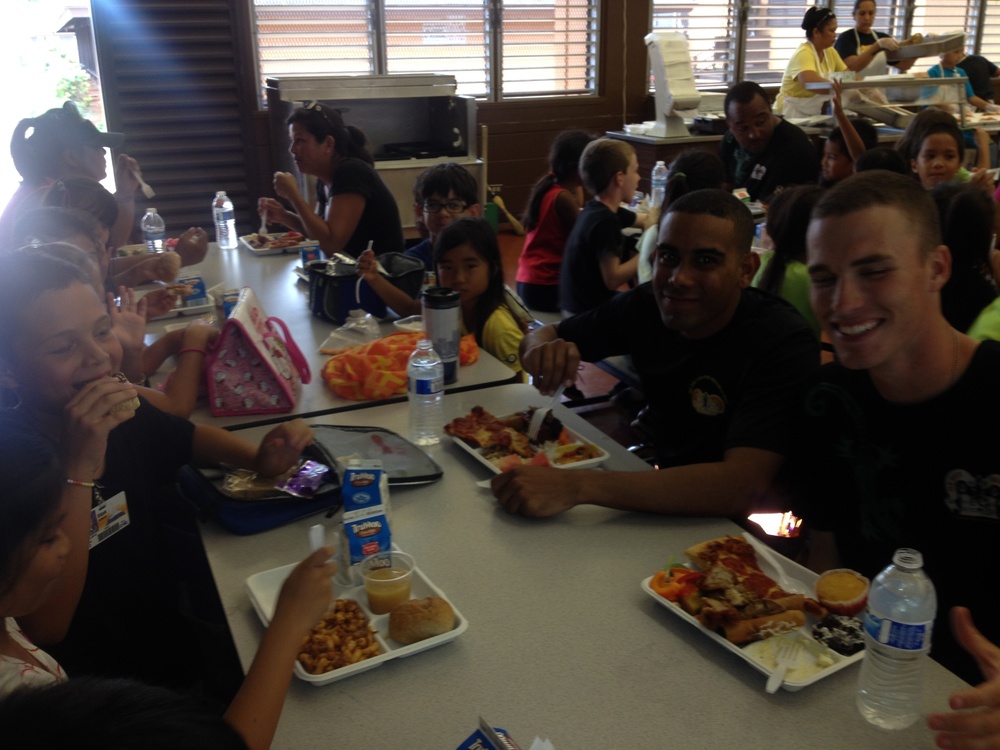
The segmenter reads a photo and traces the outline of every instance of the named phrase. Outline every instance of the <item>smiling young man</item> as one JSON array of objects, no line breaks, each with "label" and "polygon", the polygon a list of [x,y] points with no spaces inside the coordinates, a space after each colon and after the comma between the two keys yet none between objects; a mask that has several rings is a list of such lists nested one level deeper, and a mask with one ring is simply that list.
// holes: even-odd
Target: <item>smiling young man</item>
[{"label": "smiling young man", "polygon": [[1000,422],[1000,342],[978,342],[954,330],[941,314],[940,291],[950,274],[951,254],[941,243],[937,212],[929,195],[910,177],[875,170],[851,177],[831,189],[814,209],[807,240],[812,307],[835,347],[839,362],[825,366],[806,398],[801,460],[794,461],[803,505],[800,511],[813,532],[811,567],[820,570],[844,564],[872,577],[890,562],[895,548],[912,547],[922,552],[926,571],[937,588],[938,612],[932,656],[967,680],[978,680],[978,671],[954,640],[947,624],[947,611],[954,605],[971,606],[982,632],[995,642],[1000,634],[1000,608],[995,597],[984,593],[981,575],[996,567],[996,550],[1000,537],[1000,453],[989,439]]},{"label": "smiling young man", "polygon": [[725,165],[727,178],[733,188],[746,188],[752,200],[766,201],[780,188],[797,184],[814,184],[819,176],[819,160],[817,150],[802,130],[773,114],[766,92],[758,84],[751,81],[743,81],[733,86],[727,93],[724,104],[728,129],[721,142],[719,155]]},{"label": "smiling young man", "polygon": [[689,515],[744,515],[751,501],[768,488],[789,447],[790,425],[800,391],[818,367],[818,344],[808,325],[789,303],[748,286],[759,264],[750,249],[754,228],[750,212],[739,200],[722,190],[699,190],[674,201],[661,223],[651,282],[616,296],[593,310],[529,333],[522,342],[521,362],[543,394],[576,380],[578,362],[630,354],[650,405],[659,471],[637,473],[521,467],[493,479],[493,492],[508,511],[530,516],[551,516],[582,503],[614,508]]}]

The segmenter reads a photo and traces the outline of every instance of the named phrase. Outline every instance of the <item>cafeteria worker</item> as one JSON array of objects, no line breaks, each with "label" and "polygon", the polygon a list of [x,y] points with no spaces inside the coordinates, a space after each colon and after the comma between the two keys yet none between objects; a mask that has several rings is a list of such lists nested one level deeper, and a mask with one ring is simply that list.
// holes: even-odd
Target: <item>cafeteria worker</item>
[{"label": "cafeteria worker", "polygon": [[[845,31],[838,36],[834,47],[843,60],[848,69],[865,77],[888,74],[889,56],[900,48],[898,42],[887,34],[872,30],[876,12],[876,0],[856,0],[852,14],[855,23],[854,28]],[[915,61],[915,57],[907,60],[891,60],[891,64],[901,72],[908,70]]]},{"label": "cafeteria worker", "polygon": [[822,106],[829,96],[820,96],[804,87],[809,83],[828,81],[835,74],[847,71],[847,67],[833,46],[837,36],[837,18],[829,8],[814,6],[808,9],[800,26],[805,30],[807,41],[798,48],[790,60],[783,75],[780,90],[775,103],[775,111],[782,114],[787,118],[805,118],[822,114]]},{"label": "cafeteria worker", "polygon": [[326,254],[344,253],[357,258],[370,244],[376,255],[388,252],[402,252],[404,242],[400,217],[395,199],[375,169],[364,133],[355,126],[346,126],[339,111],[313,101],[305,107],[295,110],[287,120],[290,144],[289,150],[300,173],[317,177],[317,203],[314,209],[300,192],[296,178],[289,172],[276,172],[273,181],[275,193],[290,203],[293,210],[287,210],[274,198],[260,198],[257,209],[270,222],[280,223],[317,241]]}]

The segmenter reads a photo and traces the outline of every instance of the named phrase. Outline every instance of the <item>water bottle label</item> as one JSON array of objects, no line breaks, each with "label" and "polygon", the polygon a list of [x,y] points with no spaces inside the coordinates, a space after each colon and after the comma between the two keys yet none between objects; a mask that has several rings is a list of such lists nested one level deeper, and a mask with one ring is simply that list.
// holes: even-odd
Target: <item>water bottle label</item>
[{"label": "water bottle label", "polygon": [[864,616],[864,629],[873,640],[885,645],[902,650],[911,651],[922,651],[930,648],[933,622],[929,622],[913,624],[896,622],[888,618],[880,617],[867,609]]},{"label": "water bottle label", "polygon": [[430,379],[409,379],[409,392],[415,395],[435,395],[443,392],[443,378],[439,377]]},{"label": "water bottle label", "polygon": [[143,232],[144,238],[147,241],[162,241],[165,237],[166,234],[165,231],[153,232],[147,230]]},{"label": "water bottle label", "polygon": [[224,210],[226,209],[215,209],[215,222],[227,222],[234,219],[234,210],[232,209]]}]

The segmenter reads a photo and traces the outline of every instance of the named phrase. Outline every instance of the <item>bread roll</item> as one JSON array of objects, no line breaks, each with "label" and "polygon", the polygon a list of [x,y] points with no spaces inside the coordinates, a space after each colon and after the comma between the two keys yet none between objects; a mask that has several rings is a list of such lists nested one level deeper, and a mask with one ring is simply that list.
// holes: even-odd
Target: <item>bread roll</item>
[{"label": "bread roll", "polygon": [[389,614],[389,637],[404,645],[415,643],[434,636],[448,632],[455,627],[455,613],[450,604],[440,597],[432,596],[417,600],[410,600],[394,608]]},{"label": "bread roll", "polygon": [[[127,401],[118,404],[111,408],[110,412],[128,411],[135,412],[140,406],[140,402],[137,396]],[[130,382],[126,376],[120,372],[112,373],[112,376],[122,383],[128,383]]]}]

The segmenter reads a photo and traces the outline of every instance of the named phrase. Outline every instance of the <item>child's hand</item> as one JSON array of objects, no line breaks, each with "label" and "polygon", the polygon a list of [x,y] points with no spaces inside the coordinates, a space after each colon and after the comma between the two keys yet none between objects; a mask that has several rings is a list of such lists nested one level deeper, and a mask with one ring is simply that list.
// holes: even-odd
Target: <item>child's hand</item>
[{"label": "child's hand", "polygon": [[183,266],[193,265],[201,262],[206,256],[208,249],[208,236],[204,229],[193,227],[185,231],[178,239],[175,250],[181,261]]},{"label": "child's hand", "polygon": [[835,114],[839,114],[843,113],[842,98],[843,87],[840,81],[835,79],[831,81],[831,103]]},{"label": "child's hand", "polygon": [[177,302],[177,298],[164,289],[157,289],[144,296],[140,303],[145,303],[146,307],[145,312],[147,320],[156,318],[165,315],[175,309]]},{"label": "child's hand", "polygon": [[968,184],[974,186],[984,189],[992,198],[993,191],[995,187],[993,180],[988,170],[982,169],[978,169],[973,171]]},{"label": "child's hand", "polygon": [[195,321],[182,330],[182,338],[181,349],[199,349],[207,352],[212,349],[220,334],[219,329],[208,323],[199,321]]},{"label": "child's hand", "polygon": [[107,437],[111,430],[134,416],[133,410],[112,411],[113,407],[135,398],[138,394],[132,384],[106,377],[84,384],[66,405],[60,444],[63,453],[66,475],[83,482],[98,478],[103,472],[104,459],[107,448]]},{"label": "child's hand", "polygon": [[270,477],[277,476],[287,471],[297,463],[304,448],[313,443],[313,432],[301,418],[280,424],[265,435],[258,449],[254,469],[261,477]]},{"label": "child's hand", "polygon": [[119,290],[119,304],[115,305],[115,296],[111,293],[107,293],[107,302],[113,330],[124,350],[139,351],[143,347],[146,329],[146,303],[144,298],[136,302],[134,290],[123,286]]},{"label": "child's hand", "polygon": [[329,546],[324,546],[300,562],[285,581],[279,593],[271,626],[286,626],[299,637],[316,625],[329,607],[331,599],[331,578],[337,570],[337,564],[330,559],[335,549]]},{"label": "child's hand", "polygon": [[377,274],[377,262],[374,251],[366,249],[358,258],[357,265],[357,275],[368,282],[373,275]]}]

